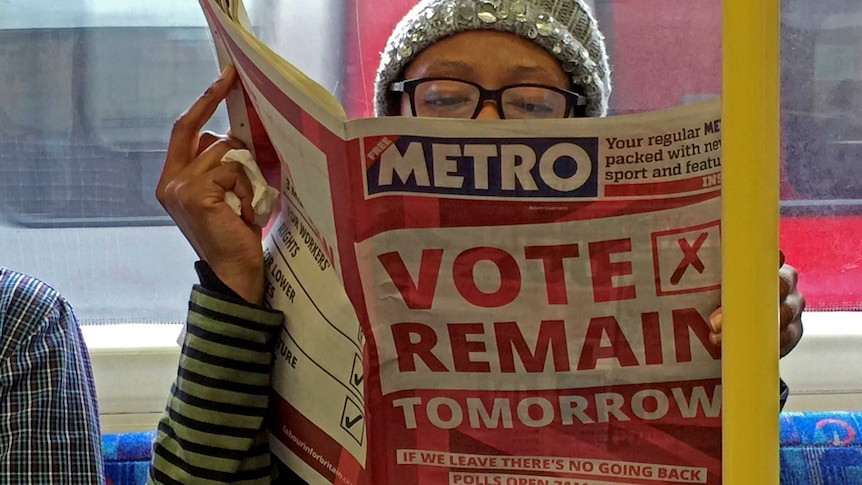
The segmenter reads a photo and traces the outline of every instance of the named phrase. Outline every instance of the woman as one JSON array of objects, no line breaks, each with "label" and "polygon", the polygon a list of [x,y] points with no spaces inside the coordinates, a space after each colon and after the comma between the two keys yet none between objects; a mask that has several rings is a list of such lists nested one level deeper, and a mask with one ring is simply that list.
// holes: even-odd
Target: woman
[{"label": "woman", "polygon": [[[156,195],[201,257],[197,266],[202,282],[192,292],[187,334],[177,380],[159,429],[151,477],[154,483],[271,483],[270,458],[264,425],[268,402],[269,364],[272,360],[272,343],[281,325],[282,315],[259,306],[263,298],[264,272],[259,228],[253,224],[250,183],[236,164],[220,164],[224,152],[237,145],[234,141],[199,132],[236,80],[236,72],[231,67],[176,121]],[[588,8],[579,0],[425,0],[414,7],[396,27],[381,58],[375,85],[375,113],[383,115],[526,119],[577,116],[605,116],[611,85],[604,40]],[[784,265],[780,271],[782,307],[781,317],[782,355],[795,345],[801,335],[800,313],[804,302],[795,287],[796,271]],[[225,191],[232,191],[243,201],[240,218],[223,202]],[[710,317],[715,343],[720,342],[720,310]],[[298,483],[295,477],[278,481]]]}]

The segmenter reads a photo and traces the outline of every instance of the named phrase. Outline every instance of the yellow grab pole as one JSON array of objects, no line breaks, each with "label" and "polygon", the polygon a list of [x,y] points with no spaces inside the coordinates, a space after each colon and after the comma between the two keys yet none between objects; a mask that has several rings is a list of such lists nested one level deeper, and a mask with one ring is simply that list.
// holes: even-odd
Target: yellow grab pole
[{"label": "yellow grab pole", "polygon": [[723,485],[778,485],[778,277],[778,229],[779,85],[779,0],[723,0],[722,18],[723,72],[722,138],[723,168],[722,199],[722,294],[723,316],[722,342],[723,402]]}]

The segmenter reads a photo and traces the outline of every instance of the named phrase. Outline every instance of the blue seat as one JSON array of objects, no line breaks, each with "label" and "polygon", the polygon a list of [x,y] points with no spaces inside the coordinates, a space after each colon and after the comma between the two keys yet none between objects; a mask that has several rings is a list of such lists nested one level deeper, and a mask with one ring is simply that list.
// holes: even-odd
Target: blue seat
[{"label": "blue seat", "polygon": [[156,434],[155,430],[112,434],[106,434],[102,436],[102,443],[104,466],[107,485],[144,485],[147,480],[149,465],[152,454],[152,444]]}]

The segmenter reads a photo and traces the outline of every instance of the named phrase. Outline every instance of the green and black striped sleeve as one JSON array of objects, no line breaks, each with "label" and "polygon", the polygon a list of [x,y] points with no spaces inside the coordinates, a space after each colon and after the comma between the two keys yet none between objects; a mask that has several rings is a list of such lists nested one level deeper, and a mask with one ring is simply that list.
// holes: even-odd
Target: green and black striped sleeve
[{"label": "green and black striped sleeve", "polygon": [[171,390],[154,445],[149,484],[193,485],[202,484],[269,484],[271,480],[271,459],[264,423],[268,408],[274,343],[283,320],[282,313],[243,303],[239,300],[195,285],[190,298],[187,328],[183,343],[176,380]]}]

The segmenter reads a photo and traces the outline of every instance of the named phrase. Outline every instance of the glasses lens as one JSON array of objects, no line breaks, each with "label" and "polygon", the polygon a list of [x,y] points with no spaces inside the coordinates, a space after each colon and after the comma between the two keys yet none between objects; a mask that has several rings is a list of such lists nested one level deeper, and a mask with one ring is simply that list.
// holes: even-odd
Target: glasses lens
[{"label": "glasses lens", "polygon": [[430,80],[417,84],[414,94],[413,100],[417,116],[428,117],[470,118],[474,112],[480,97],[479,90],[474,86],[463,82],[451,80]]},{"label": "glasses lens", "polygon": [[530,119],[561,118],[566,116],[567,101],[565,95],[554,90],[542,87],[522,86],[516,86],[505,90],[502,95],[502,106],[504,114],[507,119]]}]

